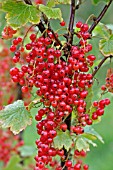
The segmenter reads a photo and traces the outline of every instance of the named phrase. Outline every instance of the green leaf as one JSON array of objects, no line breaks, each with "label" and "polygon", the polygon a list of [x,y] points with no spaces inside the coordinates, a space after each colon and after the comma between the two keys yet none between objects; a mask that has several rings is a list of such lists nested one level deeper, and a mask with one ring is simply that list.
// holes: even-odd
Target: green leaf
[{"label": "green leaf", "polygon": [[88,126],[87,125],[84,129],[84,133],[83,136],[89,139],[93,140],[98,139],[100,142],[104,143],[103,139],[99,133],[95,131],[92,127]]},{"label": "green leaf", "polygon": [[113,55],[113,33],[108,39],[104,39],[100,40],[99,44],[99,48],[102,54],[106,57],[112,55]]},{"label": "green leaf", "polygon": [[91,140],[87,138],[85,138],[86,142],[87,142],[93,146],[93,147],[97,147],[97,144]]},{"label": "green leaf", "polygon": [[42,98],[39,96],[37,97],[32,101],[31,102],[28,106],[28,111],[29,111],[37,104],[41,104],[40,99]]},{"label": "green leaf", "polygon": [[46,5],[51,8],[52,7],[53,7],[57,4],[71,4],[71,0],[48,0]]},{"label": "green leaf", "polygon": [[89,88],[88,90],[88,94],[85,100],[87,105],[86,106],[86,111],[87,113],[90,108],[92,104],[93,95],[93,91],[92,88]]},{"label": "green leaf", "polygon": [[100,2],[109,2],[109,0],[93,0],[91,1],[95,4],[98,4]]},{"label": "green leaf", "polygon": [[23,170],[23,168],[20,164],[21,159],[20,158],[17,154],[16,156],[12,156],[6,167],[6,168],[3,169],[5,170]]},{"label": "green leaf", "polygon": [[55,6],[55,1],[53,0],[48,0],[47,2],[47,6],[50,8]]},{"label": "green leaf", "polygon": [[53,7],[57,4],[71,4],[71,0],[48,0],[46,5],[51,8],[52,7]]},{"label": "green leaf", "polygon": [[112,33],[112,32],[105,24],[101,23],[99,23],[94,30],[94,32],[93,32],[95,36],[100,36],[100,38],[103,38],[108,39]]},{"label": "green leaf", "polygon": [[14,104],[7,105],[4,109],[0,111],[0,126],[3,128],[10,128],[10,129],[14,134],[18,134],[18,133],[26,128],[26,126],[31,124],[32,123],[32,119],[31,115],[26,109],[24,105],[24,102],[21,100],[19,100],[13,103]]},{"label": "green leaf", "polygon": [[21,146],[23,147],[19,148],[20,154],[22,157],[30,157],[34,155],[36,151],[35,147],[31,146]]},{"label": "green leaf", "polygon": [[71,0],[55,0],[55,3],[58,4],[71,4]]},{"label": "green leaf", "polygon": [[34,6],[25,4],[22,2],[18,1],[18,2],[14,0],[6,0],[3,4],[2,9],[7,13],[6,16],[6,17],[8,24],[15,28],[18,28],[25,25],[28,22],[32,22],[30,23],[37,24],[40,20],[40,13],[38,9]]},{"label": "green leaf", "polygon": [[72,144],[72,140],[70,134],[68,130],[64,131],[66,132],[61,131],[57,131],[57,135],[54,139],[54,144],[55,148],[62,149],[64,147],[68,152]]},{"label": "green leaf", "polygon": [[64,56],[62,56],[63,59],[66,63],[66,57]]},{"label": "green leaf", "polygon": [[62,15],[60,8],[50,8],[44,5],[40,4],[39,9],[39,10],[45,14],[48,18],[49,19],[56,19],[63,20]]},{"label": "green leaf", "polygon": [[80,137],[76,139],[75,144],[77,150],[79,151],[84,150],[85,151],[89,151],[89,144],[88,143],[84,138]]}]

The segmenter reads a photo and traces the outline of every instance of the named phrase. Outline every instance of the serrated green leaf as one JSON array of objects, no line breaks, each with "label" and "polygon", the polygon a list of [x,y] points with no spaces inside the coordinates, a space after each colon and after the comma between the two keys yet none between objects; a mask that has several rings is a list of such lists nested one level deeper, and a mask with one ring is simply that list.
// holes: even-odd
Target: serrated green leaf
[{"label": "serrated green leaf", "polygon": [[62,14],[60,8],[50,8],[44,5],[40,4],[39,9],[39,10],[45,14],[48,18],[49,19],[55,19],[64,20],[62,18]]},{"label": "serrated green leaf", "polygon": [[[98,139],[100,142],[104,143],[102,136],[91,127],[90,126],[87,126],[84,128],[84,134],[83,134],[84,137],[84,134],[85,134],[85,137],[86,137],[92,140],[95,140],[93,138]],[[90,138],[89,138],[90,137]]]},{"label": "serrated green leaf", "polygon": [[20,158],[17,154],[16,156],[12,156],[6,167],[5,166],[4,170],[23,170],[23,168],[20,164],[21,159]]},{"label": "serrated green leaf", "polygon": [[88,94],[85,100],[86,102],[86,111],[87,113],[90,108],[92,104],[93,92],[92,88],[89,88],[88,90]]},{"label": "serrated green leaf", "polygon": [[113,33],[108,39],[104,39],[100,40],[99,45],[99,49],[104,56],[106,57],[112,55],[113,55]]},{"label": "serrated green leaf", "polygon": [[19,147],[20,155],[23,157],[29,157],[34,155],[36,151],[35,147],[31,146],[25,146],[27,145],[23,146],[20,148]]},{"label": "serrated green leaf", "polygon": [[57,4],[70,4],[71,2],[71,0],[48,0],[46,5],[51,8],[52,7],[53,7]]},{"label": "serrated green leaf", "polygon": [[52,7],[53,7],[57,4],[71,4],[71,0],[48,0],[46,5],[51,8]]},{"label": "serrated green leaf", "polygon": [[94,32],[93,32],[95,36],[100,36],[100,38],[103,38],[108,39],[112,33],[112,32],[105,24],[101,23],[99,23],[94,30]]},{"label": "serrated green leaf", "polygon": [[95,4],[98,4],[100,2],[109,2],[109,0],[93,0],[91,1]]},{"label": "serrated green leaf", "polygon": [[61,131],[57,131],[57,135],[54,139],[54,144],[55,148],[62,149],[64,147],[68,152],[72,144],[72,140],[70,134],[68,130],[64,131],[66,132]]},{"label": "serrated green leaf", "polygon": [[32,119],[31,115],[26,109],[24,105],[24,102],[21,100],[19,100],[17,101],[12,104],[5,106],[5,108],[4,109],[0,111],[0,126],[3,128],[10,128],[10,129],[14,134],[18,134],[18,133],[26,128],[26,126],[31,124],[32,123]]},{"label": "serrated green leaf", "polygon": [[40,20],[40,13],[38,9],[34,6],[25,4],[22,2],[11,0],[7,0],[3,3],[2,8],[7,14],[6,13],[6,17],[8,24],[15,28],[18,28],[25,25],[28,22],[32,22],[30,23],[37,24]]},{"label": "serrated green leaf", "polygon": [[47,2],[47,6],[50,8],[55,6],[55,1],[53,0],[48,0]]},{"label": "serrated green leaf", "polygon": [[88,133],[83,133],[85,134],[81,135],[88,139],[92,140],[96,140],[98,138],[96,136]]},{"label": "serrated green leaf", "polygon": [[75,142],[76,149],[79,151],[84,150],[85,151],[89,151],[89,146],[88,142],[84,139],[85,138],[79,137]]},{"label": "serrated green leaf", "polygon": [[97,144],[91,140],[87,138],[85,138],[86,142],[87,142],[93,146],[93,147],[97,147]]},{"label": "serrated green leaf", "polygon": [[55,0],[55,3],[58,4],[70,4],[71,2],[71,0]]}]

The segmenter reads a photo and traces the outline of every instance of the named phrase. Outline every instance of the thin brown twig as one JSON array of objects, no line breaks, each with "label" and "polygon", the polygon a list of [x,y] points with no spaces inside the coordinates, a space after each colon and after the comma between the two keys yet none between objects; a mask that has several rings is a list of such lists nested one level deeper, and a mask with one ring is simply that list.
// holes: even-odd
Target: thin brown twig
[{"label": "thin brown twig", "polygon": [[68,29],[68,33],[66,34],[64,34],[64,36],[67,40],[67,42],[64,46],[63,48],[64,54],[66,57],[67,59],[70,53],[70,50],[73,43],[74,29],[73,28],[74,24],[75,12],[76,7],[75,4],[75,0],[71,0],[71,4],[70,17]]},{"label": "thin brown twig", "polygon": [[71,12],[70,17],[68,31],[71,33],[69,34],[68,35],[68,42],[71,46],[72,45],[74,32],[73,26],[74,26],[75,10],[76,9],[75,4],[75,0],[71,0]]},{"label": "thin brown twig", "polygon": [[107,11],[113,0],[110,0],[108,4],[104,6],[104,7],[97,18],[95,19],[94,20],[93,24],[91,25],[88,31],[90,34],[91,34],[94,29],[103,17]]},{"label": "thin brown twig", "polygon": [[24,44],[25,38],[26,38],[28,34],[32,27],[36,26],[36,24],[34,24],[30,26],[25,34],[25,35],[22,42],[22,47]]}]

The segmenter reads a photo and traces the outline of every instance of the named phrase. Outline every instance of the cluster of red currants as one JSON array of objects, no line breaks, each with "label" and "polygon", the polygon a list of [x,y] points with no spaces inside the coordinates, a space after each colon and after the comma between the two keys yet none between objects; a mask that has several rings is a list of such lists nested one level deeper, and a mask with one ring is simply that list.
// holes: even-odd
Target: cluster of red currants
[{"label": "cluster of red currants", "polygon": [[[1,47],[0,56],[1,57],[0,60],[0,99],[1,97],[0,104],[0,111],[4,105],[9,104],[10,104],[16,100],[17,96],[18,95],[17,93],[18,90],[16,88],[16,84],[10,79],[9,72],[12,66],[13,68],[14,64],[11,59],[10,51],[6,44],[2,41],[4,40],[0,40]],[[30,101],[30,97],[28,93],[27,94],[23,93],[22,95],[25,102],[27,105]],[[17,94],[17,95],[15,95],[14,94],[15,91],[15,94]]]},{"label": "cluster of red currants", "polygon": [[19,150],[18,150],[22,145],[23,147],[24,142],[21,140],[20,142],[19,137],[17,134],[15,137],[9,129],[5,130],[0,129],[0,137],[1,135],[0,140],[0,161],[2,161],[4,165],[5,166],[6,166],[10,159],[12,155],[16,154],[14,153],[18,154],[17,153],[19,154]]},{"label": "cluster of red currants", "polygon": [[113,68],[111,68],[107,70],[106,81],[105,85],[102,85],[101,88],[103,91],[109,90],[108,91],[112,93],[113,93]]},{"label": "cluster of red currants", "polygon": [[[66,131],[68,127],[64,120],[73,112],[75,115],[75,124],[70,127],[71,131],[70,135],[74,134],[78,135],[84,133],[84,126],[88,125],[92,125],[93,121],[104,114],[104,109],[106,105],[110,104],[109,99],[105,99],[98,102],[96,100],[91,106],[95,108],[95,112],[89,115],[90,109],[87,110],[87,104],[86,99],[88,95],[88,89],[92,87],[93,81],[93,76],[89,72],[96,58],[93,54],[86,54],[92,50],[92,45],[88,43],[87,39],[91,36],[88,32],[88,25],[81,22],[77,22],[76,27],[80,30],[75,34],[80,40],[79,45],[75,46],[73,45],[68,53],[68,57],[65,58],[65,62],[62,57],[64,54],[63,50],[60,50],[59,47],[54,45],[54,35],[49,31],[47,31],[47,37],[42,36],[37,38],[35,33],[30,35],[30,43],[26,44],[25,48],[29,52],[25,59],[27,64],[23,65],[19,70],[16,66],[10,70],[10,73],[14,82],[17,82],[24,87],[22,87],[22,92],[27,93],[34,85],[37,89],[36,94],[41,97],[40,102],[43,102],[44,108],[40,109],[37,114],[35,118],[38,121],[37,126],[37,132],[40,136],[40,139],[35,142],[38,148],[38,153],[35,158],[36,162],[35,170],[48,170],[47,165],[53,166],[55,170],[62,170],[61,164],[57,163],[52,163],[56,155],[60,156],[65,162],[65,154],[63,149],[59,150],[60,149],[54,147],[54,139],[57,135],[57,130]],[[70,170],[82,170],[80,169],[88,170],[88,165],[84,164],[79,160],[74,166],[71,161],[66,159],[65,166]],[[22,50],[20,50],[19,44],[20,42],[18,37],[16,44],[13,40],[13,49],[11,45],[10,51],[15,52],[16,58],[14,62],[19,62],[21,56]],[[20,48],[23,49],[23,47]]]},{"label": "cluster of red currants", "polygon": [[3,41],[4,40],[0,40],[1,48],[2,48],[0,52],[0,58],[1,56],[0,61],[0,100],[1,98],[0,103],[0,111],[4,105],[5,104],[9,104],[13,102],[15,98],[15,96],[13,94],[16,84],[10,79],[9,75],[9,71],[12,66],[15,66],[12,63],[10,55],[10,52],[6,45]]},{"label": "cluster of red currants", "polygon": [[17,31],[18,30],[15,30],[11,27],[9,26],[4,27],[4,30],[2,32],[2,38],[8,40],[6,39],[11,39],[13,36]]}]

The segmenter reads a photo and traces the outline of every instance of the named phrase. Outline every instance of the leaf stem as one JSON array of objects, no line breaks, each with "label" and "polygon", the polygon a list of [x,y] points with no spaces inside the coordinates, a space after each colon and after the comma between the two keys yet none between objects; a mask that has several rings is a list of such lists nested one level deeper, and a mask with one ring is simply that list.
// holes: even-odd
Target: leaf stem
[{"label": "leaf stem", "polygon": [[22,45],[23,47],[25,39],[27,36],[32,27],[36,26],[36,24],[34,24],[30,26],[25,34],[23,38]]},{"label": "leaf stem", "polygon": [[103,17],[107,11],[113,0],[110,0],[108,4],[106,4],[102,10],[97,18],[95,18],[93,23],[90,27],[88,31],[90,34],[91,34],[94,29]]}]

